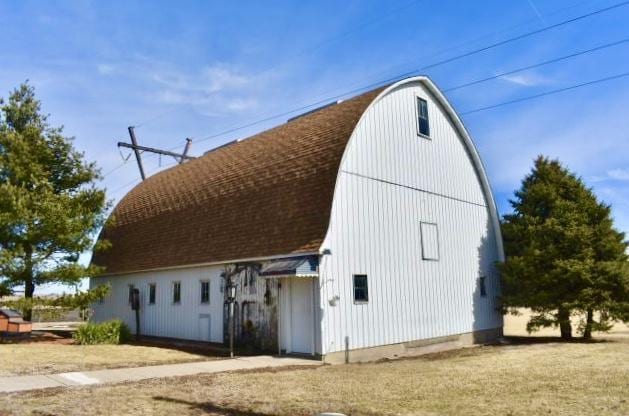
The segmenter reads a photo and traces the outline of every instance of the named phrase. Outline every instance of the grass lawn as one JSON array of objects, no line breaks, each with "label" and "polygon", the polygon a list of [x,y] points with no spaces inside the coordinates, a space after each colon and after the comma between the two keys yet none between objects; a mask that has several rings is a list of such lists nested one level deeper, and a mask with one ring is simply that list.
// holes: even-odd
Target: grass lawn
[{"label": "grass lawn", "polygon": [[141,415],[237,415],[246,416],[269,415],[309,415],[321,411],[336,411],[354,415],[485,415],[490,414],[513,415],[547,414],[556,415],[629,415],[629,337],[618,337],[609,342],[577,343],[539,342],[519,345],[489,346],[379,363],[326,366],[313,369],[287,369],[272,371],[240,372],[164,379],[110,386],[57,389],[7,395],[0,403],[0,412],[18,415],[69,415],[80,414],[101,415],[118,414]]},{"label": "grass lawn", "polygon": [[204,360],[211,359],[211,357],[165,348],[150,346],[122,345],[98,345],[84,346],[58,343],[42,342],[0,344],[0,376],[5,376],[29,374],[46,374],[107,368],[132,367],[146,365]]}]

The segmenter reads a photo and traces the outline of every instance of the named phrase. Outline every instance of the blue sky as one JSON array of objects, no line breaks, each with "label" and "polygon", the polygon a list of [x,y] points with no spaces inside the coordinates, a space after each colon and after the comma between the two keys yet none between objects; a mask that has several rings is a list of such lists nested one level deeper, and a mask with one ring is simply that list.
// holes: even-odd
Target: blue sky
[{"label": "blue sky", "polygon": [[[286,116],[228,134],[202,141],[218,132],[358,88],[499,41],[621,2],[572,0],[558,1],[524,0],[472,2],[417,0],[385,1],[168,2],[0,1],[0,95],[6,97],[9,91],[27,78],[35,88],[53,124],[64,124],[66,134],[75,137],[75,146],[99,164],[106,176],[102,183],[115,203],[140,179],[133,157],[121,167],[122,159],[115,142],[128,139],[126,127],[136,124],[139,143],[149,146],[182,149],[185,137],[193,138],[192,155],[234,139],[244,137],[285,121]],[[502,214],[509,209],[508,200],[538,153],[557,158],[584,178],[601,198],[612,205],[617,227],[629,232],[629,77],[613,81],[462,117],[481,153]],[[444,88],[629,37],[629,5],[423,72]],[[629,71],[629,42],[617,46],[446,94],[459,112]],[[175,163],[170,158],[145,157],[145,168],[151,174]]]}]

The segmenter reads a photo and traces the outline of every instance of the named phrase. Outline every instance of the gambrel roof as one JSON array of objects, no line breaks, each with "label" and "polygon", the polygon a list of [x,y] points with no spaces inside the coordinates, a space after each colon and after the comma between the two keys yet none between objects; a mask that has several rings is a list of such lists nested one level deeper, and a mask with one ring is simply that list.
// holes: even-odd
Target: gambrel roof
[{"label": "gambrel roof", "polygon": [[171,267],[317,252],[327,231],[337,173],[347,143],[364,111],[384,88],[379,88],[351,99],[292,120],[287,123],[228,146],[214,150],[199,158],[158,173],[139,184],[122,199],[113,211],[113,222],[103,230],[100,237],[109,240],[112,245],[108,251],[94,253],[93,263],[106,267],[106,275]]}]

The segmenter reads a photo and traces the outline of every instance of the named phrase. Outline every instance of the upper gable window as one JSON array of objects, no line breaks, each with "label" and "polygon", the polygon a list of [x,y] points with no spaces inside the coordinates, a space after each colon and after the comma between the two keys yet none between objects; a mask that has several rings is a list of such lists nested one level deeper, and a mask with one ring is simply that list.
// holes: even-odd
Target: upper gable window
[{"label": "upper gable window", "polygon": [[428,110],[428,105],[427,101],[421,98],[417,97],[417,107],[418,129],[418,134],[426,137],[430,137],[430,130]]}]

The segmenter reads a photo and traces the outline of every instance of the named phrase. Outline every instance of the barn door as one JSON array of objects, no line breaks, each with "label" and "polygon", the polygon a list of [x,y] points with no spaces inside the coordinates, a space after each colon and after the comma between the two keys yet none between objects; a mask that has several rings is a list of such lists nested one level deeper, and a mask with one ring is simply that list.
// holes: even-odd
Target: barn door
[{"label": "barn door", "polygon": [[314,313],[313,282],[313,278],[290,278],[288,279],[283,279],[282,284],[280,321],[281,331],[282,349],[289,353],[314,354]]},{"label": "barn door", "polygon": [[210,328],[211,322],[210,315],[206,314],[201,314],[203,315],[199,315],[199,340],[208,342],[211,341],[211,326]]}]

